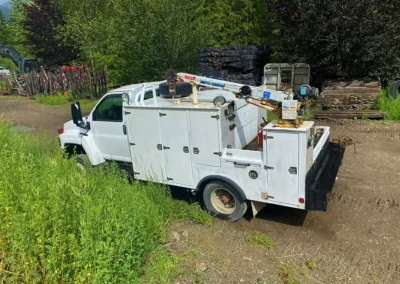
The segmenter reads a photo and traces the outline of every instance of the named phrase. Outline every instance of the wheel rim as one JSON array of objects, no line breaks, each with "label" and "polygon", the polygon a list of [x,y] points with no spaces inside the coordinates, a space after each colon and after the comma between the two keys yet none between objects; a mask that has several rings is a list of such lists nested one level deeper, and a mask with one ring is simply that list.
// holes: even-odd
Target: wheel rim
[{"label": "wheel rim", "polygon": [[85,167],[82,163],[78,162],[76,163],[78,167],[81,171],[85,173],[86,171]]},{"label": "wheel rim", "polygon": [[219,189],[214,190],[211,195],[211,202],[214,208],[221,213],[226,214],[231,214],[235,211],[236,207],[236,202],[234,197],[230,192],[225,189],[221,188],[217,188]]}]

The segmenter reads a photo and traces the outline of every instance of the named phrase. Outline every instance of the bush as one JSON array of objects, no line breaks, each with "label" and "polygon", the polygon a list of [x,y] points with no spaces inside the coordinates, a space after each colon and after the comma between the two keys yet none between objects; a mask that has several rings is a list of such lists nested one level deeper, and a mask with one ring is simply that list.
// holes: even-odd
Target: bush
[{"label": "bush", "polygon": [[394,99],[390,97],[386,94],[382,94],[379,100],[378,104],[378,108],[382,110],[386,111],[387,115],[386,118],[392,120],[400,120],[400,97]]},{"label": "bush", "polygon": [[54,140],[42,137],[37,134],[21,134],[8,125],[0,123],[0,282],[17,283],[21,282],[30,283],[114,283],[118,282],[135,283],[139,281],[146,260],[158,246],[165,236],[165,227],[172,215],[173,204],[168,191],[163,187],[138,183],[132,185],[119,177],[116,167],[108,167],[106,175],[103,170],[96,169],[84,172],[78,170],[74,161],[65,159]]}]

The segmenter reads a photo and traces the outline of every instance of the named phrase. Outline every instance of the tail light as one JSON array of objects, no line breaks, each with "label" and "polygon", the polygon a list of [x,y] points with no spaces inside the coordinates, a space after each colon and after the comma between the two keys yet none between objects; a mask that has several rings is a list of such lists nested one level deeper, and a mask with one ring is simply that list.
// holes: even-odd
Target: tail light
[{"label": "tail light", "polygon": [[58,129],[58,134],[60,135],[64,133],[64,129],[62,128],[60,129]]}]

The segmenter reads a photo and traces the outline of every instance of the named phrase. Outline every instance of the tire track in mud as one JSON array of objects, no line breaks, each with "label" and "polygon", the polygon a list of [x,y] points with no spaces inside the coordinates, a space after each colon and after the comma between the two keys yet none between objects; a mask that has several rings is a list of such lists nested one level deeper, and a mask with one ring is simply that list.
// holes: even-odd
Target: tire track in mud
[{"label": "tire track in mud", "polygon": [[341,207],[351,207],[356,210],[364,210],[362,209],[372,210],[372,212],[377,212],[382,213],[387,210],[400,210],[400,200],[392,198],[379,198],[377,197],[368,199],[360,197],[356,197],[344,194],[333,193],[330,198],[330,205],[333,205]]}]

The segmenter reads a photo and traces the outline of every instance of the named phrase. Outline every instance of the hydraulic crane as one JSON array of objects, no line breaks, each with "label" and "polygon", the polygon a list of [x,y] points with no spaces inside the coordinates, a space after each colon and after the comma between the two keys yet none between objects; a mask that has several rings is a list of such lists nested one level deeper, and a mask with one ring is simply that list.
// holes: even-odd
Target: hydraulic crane
[{"label": "hydraulic crane", "polygon": [[[194,96],[197,91],[197,86],[200,86],[230,91],[236,94],[236,98],[243,99],[248,103],[255,105],[266,110],[279,113],[278,127],[293,127],[297,128],[302,125],[303,121],[298,118],[298,100],[293,99],[294,95],[293,93],[268,89],[264,86],[249,86],[237,83],[200,76],[184,73],[178,73],[176,77],[179,80],[192,84]],[[274,101],[279,103],[277,105],[273,105],[268,101]]]}]

